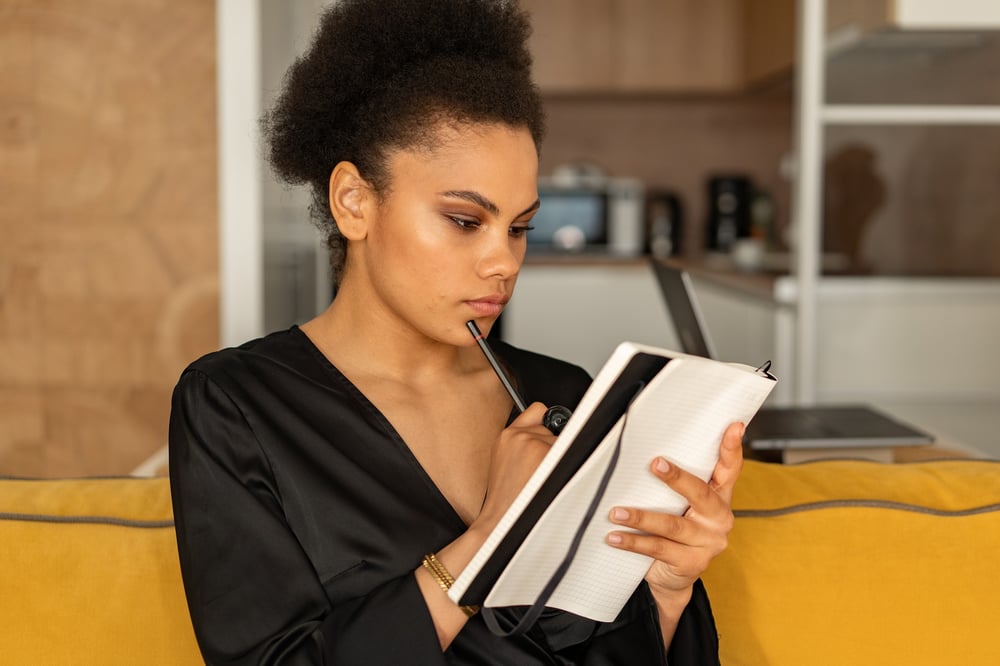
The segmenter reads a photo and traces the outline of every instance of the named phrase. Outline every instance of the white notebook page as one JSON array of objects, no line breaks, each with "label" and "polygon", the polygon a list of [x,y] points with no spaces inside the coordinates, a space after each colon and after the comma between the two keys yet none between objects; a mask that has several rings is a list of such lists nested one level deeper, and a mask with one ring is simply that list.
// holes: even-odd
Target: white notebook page
[{"label": "white notebook page", "polygon": [[[633,506],[681,515],[687,508],[687,501],[654,476],[648,467],[658,454],[707,481],[717,461],[722,434],[729,422],[749,420],[774,383],[754,374],[716,363],[687,358],[671,361],[633,403],[625,425],[626,431],[617,468],[566,576],[545,605],[601,621],[613,621],[651,565],[652,559],[616,549],[605,543],[607,532],[620,528],[606,518],[613,506]],[[507,567],[485,602],[489,606],[531,605],[563,558],[611,455],[622,425],[621,420],[585,465],[550,505]]]},{"label": "white notebook page", "polygon": [[[733,421],[748,422],[775,383],[755,373],[748,366],[734,366],[692,356],[676,355],[636,399],[625,422],[625,436],[617,468],[567,574],[546,605],[600,621],[613,621],[652,563],[649,558],[613,548],[605,543],[606,533],[618,528],[606,518],[612,506],[633,506],[680,514],[687,508],[687,503],[648,470],[653,458],[660,454],[706,481],[718,459],[718,446],[726,426]],[[621,419],[574,477],[555,498],[504,571],[485,602],[487,606],[531,605],[564,557],[616,445],[623,424]],[[629,355],[646,349],[630,345]],[[537,485],[526,499],[524,505],[537,490]],[[452,588],[456,599],[463,593]],[[510,523],[523,511],[523,504]]]}]

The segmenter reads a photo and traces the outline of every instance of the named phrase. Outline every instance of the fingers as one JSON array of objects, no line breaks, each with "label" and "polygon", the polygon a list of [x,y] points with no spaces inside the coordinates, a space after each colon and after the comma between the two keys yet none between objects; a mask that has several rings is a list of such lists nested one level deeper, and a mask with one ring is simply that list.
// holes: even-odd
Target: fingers
[{"label": "fingers", "polygon": [[502,432],[491,454],[490,471],[483,508],[475,522],[477,526],[485,526],[490,531],[550,450],[556,438],[541,422],[547,407],[541,403],[533,403]]},{"label": "fingers", "polygon": [[696,513],[702,515],[709,515],[728,508],[728,503],[713,486],[678,466],[669,462],[660,456],[652,462],[651,471],[662,481],[687,500],[690,507],[689,513]]},{"label": "fingers", "polygon": [[608,516],[612,522],[645,533],[611,532],[607,540],[611,545],[651,556],[662,561],[666,553],[674,545],[702,547],[709,558],[725,549],[734,521],[730,505],[733,487],[742,467],[742,424],[735,424],[728,428],[724,436],[720,460],[710,482],[706,483],[699,478],[662,458],[656,458],[651,467],[653,473],[689,502],[690,509],[682,516],[631,507],[615,507]]},{"label": "fingers", "polygon": [[[610,518],[615,524],[627,527],[665,539],[684,544],[690,544],[696,537],[698,529],[696,525],[680,516],[632,508],[617,507],[611,510]],[[627,538],[634,543],[642,539],[640,534],[612,532],[609,541],[620,545]]]},{"label": "fingers", "polygon": [[742,470],[743,464],[743,437],[746,427],[740,423],[733,423],[725,431],[720,448],[720,455],[719,460],[714,469],[710,481],[710,486],[725,500],[727,504],[731,503],[736,482]]},{"label": "fingers", "polygon": [[675,590],[683,589],[708,568],[710,561],[726,549],[729,535],[735,524],[731,503],[734,486],[743,466],[742,443],[744,427],[738,423],[727,427],[721,442],[719,459],[708,483],[660,457],[653,461],[651,471],[668,486],[687,500],[690,506],[683,516],[632,507],[615,507],[608,516],[613,523],[631,529],[610,532],[606,540],[611,546],[651,557],[655,562],[645,577],[653,588]]},{"label": "fingers", "polygon": [[612,522],[679,543],[694,544],[704,540],[706,531],[728,533],[732,526],[733,517],[728,502],[714,489],[699,478],[661,458],[657,458],[652,467],[654,474],[687,500],[690,508],[682,517],[659,511],[629,507],[616,507],[611,510],[609,517]]},{"label": "fingers", "polygon": [[522,427],[530,427],[535,425],[542,426],[542,421],[547,408],[542,402],[532,402],[522,413],[517,416],[511,424],[511,426]]},{"label": "fingers", "polygon": [[712,559],[728,547],[728,530],[725,519],[713,529],[707,529],[705,525],[684,517],[632,508],[614,508],[610,516],[613,523],[639,531],[613,531],[608,534],[607,541],[612,546],[649,556],[658,561],[670,564],[676,575],[685,576],[704,571]]},{"label": "fingers", "polygon": [[500,440],[502,449],[506,449],[511,447],[520,448],[526,447],[530,450],[535,450],[538,446],[539,455],[544,455],[554,442],[556,438],[542,423],[542,418],[546,410],[545,404],[535,402],[528,406],[503,432]]},{"label": "fingers", "polygon": [[731,502],[734,488],[743,466],[743,453],[742,440],[745,429],[741,423],[732,423],[724,432],[720,448],[719,459],[707,484],[697,477],[662,458],[656,458],[651,467],[653,473],[688,500],[691,506],[700,511],[704,509],[706,504],[711,505],[719,497],[727,507]]}]

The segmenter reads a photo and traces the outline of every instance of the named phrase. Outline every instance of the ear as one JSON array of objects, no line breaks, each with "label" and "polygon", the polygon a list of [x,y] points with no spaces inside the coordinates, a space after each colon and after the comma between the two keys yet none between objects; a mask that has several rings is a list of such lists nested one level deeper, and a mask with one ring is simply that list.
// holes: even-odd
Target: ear
[{"label": "ear", "polygon": [[342,161],[335,166],[331,175],[329,185],[329,203],[332,214],[342,235],[349,240],[361,240],[367,235],[368,216],[373,192],[370,185],[361,176],[356,166],[352,162]]}]

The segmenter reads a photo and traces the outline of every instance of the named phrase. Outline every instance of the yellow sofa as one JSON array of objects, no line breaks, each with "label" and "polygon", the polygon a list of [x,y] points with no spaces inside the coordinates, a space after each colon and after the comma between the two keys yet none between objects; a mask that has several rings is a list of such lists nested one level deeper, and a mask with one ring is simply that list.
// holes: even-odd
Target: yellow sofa
[{"label": "yellow sofa", "polygon": [[897,464],[857,461],[826,461],[787,466],[748,461],[733,500],[736,522],[727,551],[714,561],[704,577],[717,620],[724,666],[1000,665],[1000,642],[995,635],[1000,613],[1000,462],[971,459]]},{"label": "yellow sofa", "polygon": [[0,663],[37,666],[59,665],[144,666],[202,664],[184,599],[174,534],[168,482],[165,478],[93,478],[74,480],[34,480],[0,479]]},{"label": "yellow sofa", "polygon": [[[1000,549],[1000,461],[960,460],[889,465],[858,461],[829,461],[785,466],[748,461],[733,502],[738,515],[729,548],[704,575],[717,619],[724,666],[764,666],[1000,664],[1000,642],[993,635],[1000,613],[1000,576],[994,571]],[[33,480],[0,479],[0,662],[13,664],[185,665],[201,663],[182,592],[166,479]]]}]

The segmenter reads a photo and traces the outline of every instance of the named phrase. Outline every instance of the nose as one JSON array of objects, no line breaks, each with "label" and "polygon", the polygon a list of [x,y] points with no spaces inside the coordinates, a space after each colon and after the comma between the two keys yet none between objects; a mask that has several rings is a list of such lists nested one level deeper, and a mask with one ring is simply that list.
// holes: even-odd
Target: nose
[{"label": "nose", "polygon": [[525,247],[523,240],[511,237],[504,228],[502,235],[498,233],[484,234],[482,250],[478,263],[478,272],[481,277],[507,279],[518,274],[524,256]]}]

